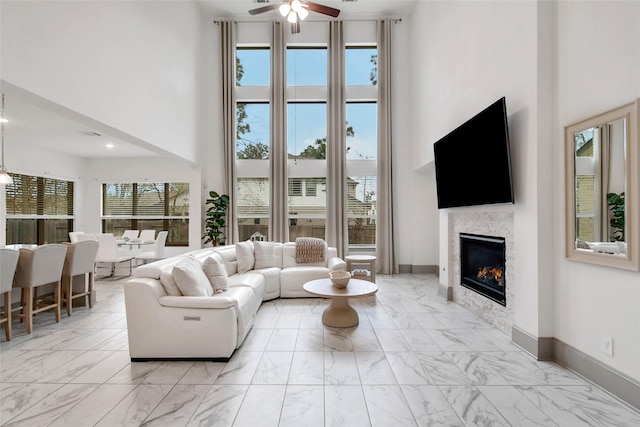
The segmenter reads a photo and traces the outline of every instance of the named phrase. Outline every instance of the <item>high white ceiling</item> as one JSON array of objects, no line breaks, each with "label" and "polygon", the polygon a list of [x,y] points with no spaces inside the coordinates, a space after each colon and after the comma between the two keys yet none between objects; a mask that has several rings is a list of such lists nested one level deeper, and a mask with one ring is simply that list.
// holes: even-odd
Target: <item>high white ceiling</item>
[{"label": "high white ceiling", "polygon": [[[151,157],[158,156],[159,152],[150,151],[144,143],[138,144],[116,130],[94,121],[4,83],[3,90],[6,94],[5,114],[10,123],[5,126],[5,136],[6,144],[29,144],[86,158],[123,157]],[[331,0],[319,0],[315,2],[342,10],[339,18],[348,19],[362,19],[380,16],[398,17],[406,16],[417,0],[361,0],[353,1]],[[238,19],[270,20],[279,17],[277,10],[252,17],[247,11],[273,3],[281,3],[277,0],[273,0],[269,3],[259,2],[252,0],[196,0],[204,14],[210,15],[211,19],[222,17],[232,17]],[[311,13],[308,19],[325,19],[322,15]],[[113,144],[113,148],[106,148],[107,143]]]}]

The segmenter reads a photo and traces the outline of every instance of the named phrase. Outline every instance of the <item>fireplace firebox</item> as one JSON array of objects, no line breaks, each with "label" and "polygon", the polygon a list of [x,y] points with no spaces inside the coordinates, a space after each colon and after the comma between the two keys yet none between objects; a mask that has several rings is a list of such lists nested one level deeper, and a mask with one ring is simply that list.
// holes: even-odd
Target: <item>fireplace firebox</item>
[{"label": "fireplace firebox", "polygon": [[506,307],[506,303],[505,238],[461,233],[460,238],[461,270],[461,285],[478,293]]}]

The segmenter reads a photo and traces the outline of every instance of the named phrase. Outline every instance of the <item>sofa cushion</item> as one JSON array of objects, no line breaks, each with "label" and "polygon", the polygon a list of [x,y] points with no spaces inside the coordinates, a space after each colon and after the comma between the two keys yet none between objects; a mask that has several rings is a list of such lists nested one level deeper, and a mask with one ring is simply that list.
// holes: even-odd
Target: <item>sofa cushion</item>
[{"label": "sofa cushion", "polygon": [[205,259],[202,265],[202,268],[212,287],[214,293],[218,293],[226,291],[228,287],[228,278],[226,269],[224,264],[219,256],[215,257],[211,256]]},{"label": "sofa cushion", "polygon": [[172,271],[161,271],[160,274],[159,280],[164,289],[167,296],[183,296],[175,281],[173,276]]},{"label": "sofa cushion", "polygon": [[235,245],[238,266],[237,266],[239,274],[245,273],[253,269],[255,263],[254,248],[253,244],[250,240],[245,242],[240,242]]},{"label": "sofa cushion", "polygon": [[267,268],[276,267],[276,257],[275,246],[274,242],[269,242],[253,241],[254,249],[255,263],[253,268],[256,270]]},{"label": "sofa cushion", "polygon": [[182,294],[186,296],[209,296],[213,295],[213,289],[207,277],[203,271],[200,263],[193,256],[183,257],[180,263],[173,267],[172,273],[175,281]]}]

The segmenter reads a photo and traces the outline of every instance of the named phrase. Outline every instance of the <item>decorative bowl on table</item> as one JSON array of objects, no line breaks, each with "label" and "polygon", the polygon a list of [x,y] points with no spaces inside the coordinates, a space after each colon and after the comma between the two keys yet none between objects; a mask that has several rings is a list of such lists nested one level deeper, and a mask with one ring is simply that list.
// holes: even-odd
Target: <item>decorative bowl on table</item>
[{"label": "decorative bowl on table", "polygon": [[351,277],[350,273],[346,271],[336,271],[330,273],[330,279],[334,287],[341,289],[346,288]]}]

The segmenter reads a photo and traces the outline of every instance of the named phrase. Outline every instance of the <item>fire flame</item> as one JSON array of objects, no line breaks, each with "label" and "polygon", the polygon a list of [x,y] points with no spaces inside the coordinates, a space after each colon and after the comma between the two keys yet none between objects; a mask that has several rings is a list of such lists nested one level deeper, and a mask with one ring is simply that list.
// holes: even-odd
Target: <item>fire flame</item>
[{"label": "fire flame", "polygon": [[480,279],[489,280],[493,279],[501,285],[503,281],[503,273],[504,275],[503,269],[495,267],[480,267],[478,270],[477,277]]}]

